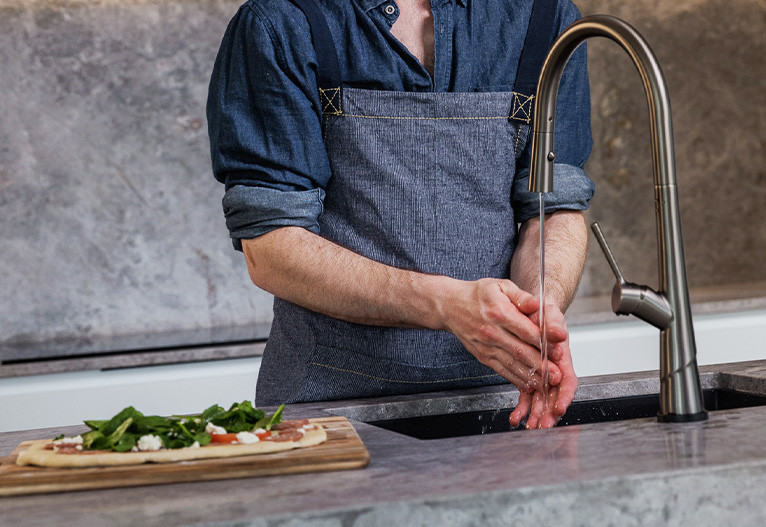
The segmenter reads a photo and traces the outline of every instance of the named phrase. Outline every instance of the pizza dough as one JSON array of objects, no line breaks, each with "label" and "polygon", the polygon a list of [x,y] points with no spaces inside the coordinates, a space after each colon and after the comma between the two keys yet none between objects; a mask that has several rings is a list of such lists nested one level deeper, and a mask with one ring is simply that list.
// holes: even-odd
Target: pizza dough
[{"label": "pizza dough", "polygon": [[161,450],[144,452],[125,452],[85,451],[67,454],[45,449],[51,440],[35,441],[17,457],[16,465],[32,465],[50,467],[86,467],[132,465],[147,463],[168,463],[201,459],[220,458],[265,454],[315,446],[327,440],[326,431],[318,424],[314,424],[314,428],[307,430],[304,436],[296,441],[284,441],[264,440],[249,444],[209,444],[204,447]]}]

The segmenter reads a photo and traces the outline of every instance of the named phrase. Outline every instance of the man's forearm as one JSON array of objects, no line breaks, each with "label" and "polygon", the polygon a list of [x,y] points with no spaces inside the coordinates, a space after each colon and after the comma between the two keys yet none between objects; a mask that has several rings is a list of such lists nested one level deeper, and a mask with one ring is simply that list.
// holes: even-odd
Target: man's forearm
[{"label": "man's forearm", "polygon": [[440,314],[440,299],[452,287],[458,286],[457,281],[444,277],[402,270],[381,264],[350,251],[304,229],[295,227],[279,228],[253,240],[243,240],[243,248],[252,281],[261,288],[279,297],[307,308],[333,317],[360,324],[443,329]]},{"label": "man's forearm", "polygon": [[[588,233],[583,213],[576,211],[558,211],[546,217],[545,228],[545,271],[546,297],[553,299],[563,312],[572,302],[584,268],[586,254]],[[511,279],[521,288],[537,296],[539,285],[539,219],[535,218],[524,223],[520,230],[518,244],[511,263]]]}]

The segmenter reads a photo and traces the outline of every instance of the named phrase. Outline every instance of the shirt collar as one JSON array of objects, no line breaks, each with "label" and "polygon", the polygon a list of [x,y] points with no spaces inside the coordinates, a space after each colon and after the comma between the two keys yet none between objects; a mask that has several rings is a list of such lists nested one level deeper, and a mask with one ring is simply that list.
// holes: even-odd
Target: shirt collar
[{"label": "shirt collar", "polygon": [[[431,0],[433,4],[440,5],[438,6],[443,5],[451,3],[453,0]],[[462,7],[466,7],[468,0],[454,0],[456,4]]]},{"label": "shirt collar", "polygon": [[[378,7],[383,4],[388,2],[391,0],[356,0],[361,7],[366,12]],[[462,7],[466,7],[468,0],[454,0]],[[438,3],[446,3],[453,0],[444,0]]]},{"label": "shirt collar", "polygon": [[390,0],[356,0],[362,9],[366,12],[371,10],[389,1]]}]

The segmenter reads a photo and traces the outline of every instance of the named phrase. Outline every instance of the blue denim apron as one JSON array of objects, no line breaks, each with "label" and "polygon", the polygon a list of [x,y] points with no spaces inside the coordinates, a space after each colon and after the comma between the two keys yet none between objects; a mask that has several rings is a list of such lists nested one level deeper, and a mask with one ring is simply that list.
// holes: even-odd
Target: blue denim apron
[{"label": "blue denim apron", "polygon": [[[513,92],[438,93],[378,91],[341,87],[335,51],[324,20],[312,0],[293,0],[307,15],[320,62],[318,76],[324,116],[323,133],[333,175],[327,187],[323,215],[318,219],[322,236],[361,255],[390,266],[466,280],[488,277],[508,278],[517,232],[510,196],[517,162],[527,140],[537,77],[550,41],[555,2],[535,2]],[[442,331],[368,326],[337,320],[275,297],[274,320],[262,362],[256,392],[258,405],[379,396],[479,386],[507,382],[475,359],[454,335]]]}]

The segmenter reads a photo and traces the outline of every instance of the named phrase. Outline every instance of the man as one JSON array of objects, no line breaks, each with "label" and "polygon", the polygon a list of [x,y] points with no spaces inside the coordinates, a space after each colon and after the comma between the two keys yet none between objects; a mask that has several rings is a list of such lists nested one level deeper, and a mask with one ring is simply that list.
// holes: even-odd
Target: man
[{"label": "man", "polygon": [[589,97],[584,48],[574,55],[561,82],[557,128],[556,192],[546,195],[547,317],[551,389],[549,406],[544,405],[537,298],[528,293],[537,289],[539,224],[538,195],[528,192],[529,120],[537,75],[551,40],[580,15],[569,0],[507,0],[249,0],[231,20],[219,52],[210,84],[208,115],[214,175],[227,185],[223,208],[235,248],[243,250],[253,283],[275,295],[274,320],[257,385],[257,404],[378,396],[513,382],[522,393],[510,421],[515,425],[528,415],[527,427],[552,427],[572,401],[576,387],[563,312],[572,299],[583,268],[587,235],[582,213],[594,191],[582,168],[590,152]]}]

